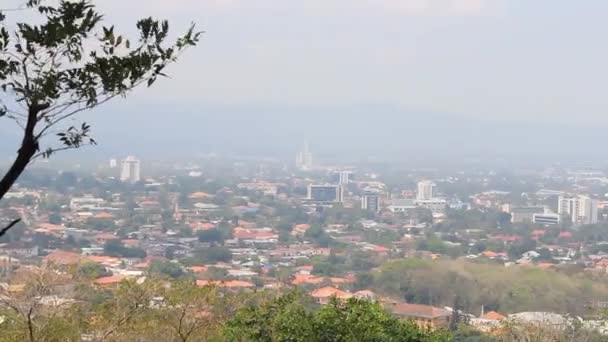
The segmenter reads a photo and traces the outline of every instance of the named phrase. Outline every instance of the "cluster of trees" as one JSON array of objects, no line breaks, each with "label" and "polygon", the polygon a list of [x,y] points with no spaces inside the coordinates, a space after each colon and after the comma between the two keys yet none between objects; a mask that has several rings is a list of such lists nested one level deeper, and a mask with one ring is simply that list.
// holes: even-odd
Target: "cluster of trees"
[{"label": "cluster of trees", "polygon": [[[126,280],[110,291],[90,286],[90,279],[106,271],[101,267],[86,264],[73,272],[59,272],[49,269],[31,269],[16,273],[11,283],[24,285],[19,292],[0,286],[0,330],[0,341],[183,341],[291,341],[339,341],[468,342],[573,341],[600,342],[603,337],[576,324],[564,330],[556,330],[551,327],[531,326],[514,322],[505,322],[495,336],[485,335],[465,325],[452,327],[452,331],[420,329],[415,323],[392,316],[378,303],[354,298],[347,301],[331,300],[328,305],[319,306],[307,295],[296,290],[278,292],[273,290],[239,293],[216,287],[197,287],[192,280],[172,280],[149,278],[144,282]],[[153,268],[160,273],[169,270],[172,266],[158,263]]]},{"label": "cluster of trees", "polygon": [[389,261],[366,277],[358,279],[381,292],[404,299],[409,302],[427,304],[438,306],[452,306],[455,298],[459,298],[464,311],[478,314],[482,305],[488,310],[510,313],[526,311],[547,311],[564,313],[587,314],[589,303],[608,296],[608,287],[604,280],[591,279],[580,270],[549,270],[527,267],[506,267],[489,262],[478,262],[442,260],[434,261],[411,258],[402,260]]},{"label": "cluster of trees", "polygon": [[104,254],[109,256],[129,258],[142,258],[146,257],[146,253],[143,249],[134,247],[127,247],[122,244],[117,238],[112,240],[108,240],[104,245]]},{"label": "cluster of trees", "polygon": [[296,342],[319,341],[345,342],[356,341],[370,341],[434,342],[451,341],[451,337],[447,332],[439,330],[432,331],[420,329],[414,322],[397,319],[387,312],[380,304],[353,298],[345,302],[334,299],[328,304],[318,309],[313,309],[311,304],[307,302],[305,298],[296,292],[292,292],[273,299],[260,302],[255,300],[248,303],[237,311],[231,319],[227,321],[224,334],[228,341],[292,341]]},{"label": "cluster of trees", "polygon": [[[94,288],[81,281],[78,286],[64,286],[69,280],[65,273],[59,273],[48,270],[39,270],[14,279],[25,282],[25,288],[21,292],[9,293],[1,288],[0,314],[2,316],[0,341],[130,341],[347,341],[450,341],[450,336],[446,332],[421,330],[413,323],[396,319],[388,313],[378,304],[366,301],[353,299],[347,302],[333,301],[330,305],[319,307],[312,302],[311,298],[297,292],[280,293],[265,291],[254,293],[234,293],[214,287],[198,287],[191,281],[123,281],[115,290],[103,290]],[[90,267],[79,272],[98,272]]]}]

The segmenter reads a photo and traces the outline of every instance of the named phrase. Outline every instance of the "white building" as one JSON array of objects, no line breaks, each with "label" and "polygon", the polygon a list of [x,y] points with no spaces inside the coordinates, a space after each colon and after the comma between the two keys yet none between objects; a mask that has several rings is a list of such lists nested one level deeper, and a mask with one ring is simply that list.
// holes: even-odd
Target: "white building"
[{"label": "white building", "polygon": [[302,170],[311,170],[313,166],[313,158],[312,154],[309,149],[308,143],[305,143],[303,151],[301,151],[297,154],[296,159],[296,167]]},{"label": "white building", "polygon": [[537,213],[533,214],[533,223],[539,224],[550,225],[558,225],[561,221],[561,216],[558,214],[547,212],[543,213]]},{"label": "white building", "polygon": [[574,224],[594,224],[598,222],[598,201],[584,195],[578,195],[576,196],[560,196],[558,202],[558,213],[562,217],[569,216]]},{"label": "white building", "polygon": [[122,162],[121,175],[120,180],[124,182],[136,183],[136,182],[140,181],[140,161],[133,156],[129,156],[124,160]]},{"label": "white building", "polygon": [[102,207],[105,202],[105,200],[101,198],[97,198],[90,195],[86,195],[83,197],[73,197],[70,201],[70,209],[74,211],[79,210],[90,210]]},{"label": "white building", "polygon": [[419,181],[417,185],[417,190],[416,199],[419,200],[429,200],[433,198],[434,183],[430,181]]},{"label": "white building", "polygon": [[118,165],[118,164],[117,160],[113,158],[114,159],[110,159],[109,163],[109,167],[113,169],[117,167]]},{"label": "white building", "polygon": [[361,198],[361,207],[364,211],[365,210],[377,213],[380,212],[380,197],[378,193],[370,192],[369,193],[365,193]]}]

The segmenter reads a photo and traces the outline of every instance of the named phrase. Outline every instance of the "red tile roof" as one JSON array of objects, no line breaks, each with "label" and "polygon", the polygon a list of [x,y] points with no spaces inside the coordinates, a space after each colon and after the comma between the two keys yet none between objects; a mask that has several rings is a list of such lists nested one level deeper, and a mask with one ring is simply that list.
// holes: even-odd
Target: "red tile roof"
[{"label": "red tile roof", "polygon": [[333,287],[322,287],[324,288],[317,289],[311,292],[311,296],[317,298],[321,298],[336,297],[342,299],[347,299],[353,296],[351,295],[353,294],[338,289]]},{"label": "red tile roof", "polygon": [[94,281],[95,284],[100,285],[116,284],[119,283],[126,278],[125,276],[117,275],[113,275],[111,276],[110,276],[99,278]]},{"label": "red tile roof", "polygon": [[80,263],[82,259],[82,255],[77,253],[60,250],[55,250],[48,255],[44,258],[46,262],[49,262],[60,265],[71,265]]},{"label": "red tile roof", "polygon": [[480,317],[481,319],[492,320],[502,320],[506,318],[506,317],[497,312],[493,311],[491,311],[486,313]]},{"label": "red tile roof", "polygon": [[221,287],[236,288],[246,288],[255,287],[255,284],[249,282],[237,280],[228,281],[212,280],[202,280],[198,279],[200,280],[196,280],[196,285],[199,286],[206,286],[213,285]]},{"label": "red tile roof", "polygon": [[392,307],[392,311],[396,314],[402,316],[415,317],[428,318],[432,319],[442,317],[450,316],[452,314],[447,310],[427,305],[416,304],[402,303],[403,304],[398,304]]}]

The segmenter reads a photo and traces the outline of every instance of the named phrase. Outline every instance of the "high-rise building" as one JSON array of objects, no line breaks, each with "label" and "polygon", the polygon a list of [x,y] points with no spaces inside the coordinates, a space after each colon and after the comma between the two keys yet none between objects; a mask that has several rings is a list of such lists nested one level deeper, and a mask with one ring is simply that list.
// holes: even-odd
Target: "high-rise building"
[{"label": "high-rise building", "polygon": [[306,143],[305,142],[304,149],[297,154],[296,159],[296,167],[302,170],[311,170],[313,166],[313,158],[312,154],[309,149],[308,143]]},{"label": "high-rise building", "polygon": [[308,188],[308,199],[315,202],[343,202],[343,188],[338,185],[318,185],[310,184]]},{"label": "high-rise building", "polygon": [[117,160],[113,158],[114,159],[110,159],[109,163],[109,167],[113,169],[117,167],[118,165]]},{"label": "high-rise building", "polygon": [[133,156],[129,156],[122,161],[121,175],[120,180],[124,182],[136,183],[136,182],[140,181],[140,161]]},{"label": "high-rise building", "polygon": [[353,171],[344,170],[342,171],[334,171],[332,175],[332,181],[337,183],[341,185],[346,185],[350,183],[352,179],[352,177]]},{"label": "high-rise building", "polygon": [[380,197],[378,193],[370,192],[366,192],[361,198],[361,208],[368,211],[377,213],[380,212]]},{"label": "high-rise building", "polygon": [[560,196],[558,202],[558,213],[562,218],[568,216],[574,224],[594,224],[598,222],[598,204],[596,200],[584,195],[579,195],[575,196]]},{"label": "high-rise building", "polygon": [[416,199],[419,200],[429,200],[433,198],[434,183],[430,181],[421,181],[417,183],[417,190]]}]

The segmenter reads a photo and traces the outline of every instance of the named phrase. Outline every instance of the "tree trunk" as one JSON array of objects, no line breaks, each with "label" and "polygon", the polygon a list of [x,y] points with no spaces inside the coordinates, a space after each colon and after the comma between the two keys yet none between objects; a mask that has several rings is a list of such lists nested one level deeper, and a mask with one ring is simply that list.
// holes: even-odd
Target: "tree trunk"
[{"label": "tree trunk", "polygon": [[37,148],[35,143],[22,144],[17,156],[12,165],[8,171],[0,181],[0,200],[2,199],[25,169],[28,164],[33,156],[36,152]]},{"label": "tree trunk", "polygon": [[37,116],[40,111],[48,107],[48,105],[31,105],[29,109],[27,123],[25,128],[22,142],[16,158],[6,174],[2,178],[0,181],[0,200],[2,199],[23,172],[31,160],[31,159],[38,150],[38,142],[34,132],[36,124],[38,119]]}]

